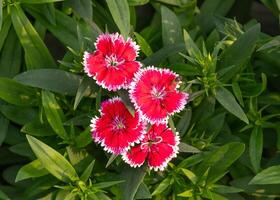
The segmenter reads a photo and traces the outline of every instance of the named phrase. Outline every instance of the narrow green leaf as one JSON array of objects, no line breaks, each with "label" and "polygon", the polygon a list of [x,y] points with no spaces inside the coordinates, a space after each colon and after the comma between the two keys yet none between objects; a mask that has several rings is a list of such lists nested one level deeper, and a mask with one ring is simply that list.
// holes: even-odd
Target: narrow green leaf
[{"label": "narrow green leaf", "polygon": [[0,191],[0,199],[6,200],[10,200],[10,199],[1,189]]},{"label": "narrow green leaf", "polygon": [[128,37],[130,30],[130,17],[129,6],[127,0],[117,0],[119,1],[111,0],[106,0],[107,4],[115,22],[119,29],[121,33],[125,38]]},{"label": "narrow green leaf", "polygon": [[6,16],[8,17],[4,18],[2,26],[2,28],[0,28],[0,36],[1,34],[0,41],[0,52],[2,48],[7,36],[11,26],[11,20],[10,16]]},{"label": "narrow green leaf", "polygon": [[34,159],[35,158],[33,153],[30,147],[27,142],[21,142],[23,143],[19,143],[14,145],[10,147],[9,148],[10,151],[19,155],[27,157],[31,159]]},{"label": "narrow green leaf", "polygon": [[[90,127],[89,127],[86,129],[76,137],[75,138],[75,144],[77,148],[81,148],[85,147],[91,143],[92,142],[92,138],[91,134]],[[88,122],[87,124],[89,124]]]},{"label": "narrow green leaf", "polygon": [[128,0],[129,7],[130,6],[138,6],[146,4],[151,0]]},{"label": "narrow green leaf", "polygon": [[56,67],[56,64],[50,53],[38,34],[26,16],[21,8],[18,4],[14,4],[14,5],[10,7],[12,20],[15,30],[24,49],[25,53],[25,57],[27,68],[30,69],[43,68],[41,67],[49,68]]},{"label": "narrow green leaf", "polygon": [[183,197],[192,197],[194,192],[193,189],[188,189],[190,190],[187,190],[179,194],[178,195],[178,196]]},{"label": "narrow green leaf", "polygon": [[108,168],[118,156],[119,155],[116,155],[112,154],[107,162],[105,167]]},{"label": "narrow green leaf", "polygon": [[159,50],[150,56],[141,61],[143,62],[142,63],[147,66],[150,65],[158,65],[163,62],[166,58],[177,53],[181,52],[185,50],[185,45],[183,44],[174,44],[176,45],[172,45],[164,47]]},{"label": "narrow green leaf", "polygon": [[228,1],[220,0],[207,0],[205,1],[204,1],[200,9],[200,13],[198,17],[198,22],[200,26],[200,27],[204,33],[208,33],[215,26],[214,22],[215,16],[225,16],[230,9],[233,5],[235,1],[233,0],[226,0]]},{"label": "narrow green leaf", "polygon": [[38,110],[32,107],[25,107],[9,105],[1,105],[0,108],[0,110],[6,118],[15,123],[21,125],[25,125],[23,124],[29,123],[35,119],[38,115]]},{"label": "narrow green leaf", "polygon": [[280,165],[276,165],[265,169],[256,175],[249,183],[250,185],[267,184],[280,184]]},{"label": "narrow green leaf", "polygon": [[31,147],[33,151],[38,158],[41,162],[44,167],[54,176],[60,180],[67,183],[74,182],[78,180],[79,180],[79,178],[75,170],[71,164],[60,154],[56,151],[44,143],[35,138],[31,136],[28,135],[26,136]]},{"label": "narrow green leaf", "polygon": [[201,152],[200,150],[193,146],[187,144],[183,142],[180,142],[179,146],[179,150],[180,152],[189,153],[197,153]]},{"label": "narrow green leaf", "polygon": [[139,33],[135,32],[134,33],[134,34],[136,38],[136,40],[138,44],[139,45],[141,50],[147,57],[153,54],[153,52],[149,44]]},{"label": "narrow green leaf", "polygon": [[3,18],[3,0],[0,0],[0,32],[2,28]]},{"label": "narrow green leaf", "polygon": [[248,119],[246,115],[242,109],[236,101],[234,97],[226,88],[222,87],[218,87],[217,89],[216,87],[216,93],[215,97],[220,104],[227,110],[234,115],[243,121],[248,124],[249,123]]},{"label": "narrow green leaf", "polygon": [[39,159],[37,159],[27,164],[20,168],[20,169],[17,174],[15,181],[16,182],[30,178],[39,177],[46,175],[49,173],[44,167]]},{"label": "narrow green leaf", "polygon": [[163,192],[169,187],[171,180],[171,179],[169,176],[162,181],[160,183],[153,192],[152,195],[152,196],[161,194]]},{"label": "narrow green leaf", "polygon": [[184,40],[186,49],[189,55],[194,58],[198,59],[202,57],[202,55],[199,49],[189,34],[185,29],[183,33],[184,35]]},{"label": "narrow green leaf", "polygon": [[229,80],[236,75],[236,73],[240,70],[242,66],[250,57],[255,48],[257,42],[259,37],[260,31],[260,26],[261,25],[257,24],[256,25],[252,27],[247,31],[240,36],[232,45],[225,49],[219,64],[220,68],[227,68],[233,66],[234,66],[235,72],[233,73],[228,73],[223,77],[222,81],[225,82]]},{"label": "narrow green leaf", "polygon": [[180,136],[184,136],[184,135],[188,128],[189,127],[192,115],[192,110],[190,109],[186,109],[186,110],[181,117],[181,118],[177,124],[176,127],[177,132],[179,132]]},{"label": "narrow green leaf", "polygon": [[139,168],[134,168],[128,167],[130,168],[124,168],[121,175],[121,179],[125,180],[125,181],[122,185],[121,183],[122,195],[124,200],[133,200],[136,193],[141,183],[142,183],[146,173],[145,169],[143,167]]},{"label": "narrow green leaf", "polygon": [[13,77],[17,74],[19,73],[21,65],[21,59],[22,51],[21,46],[19,42],[16,34],[13,28],[11,28],[7,37],[5,43],[3,47],[2,53],[0,57],[0,77]]},{"label": "narrow green leaf", "polygon": [[48,123],[42,123],[38,120],[36,120],[32,122],[26,124],[22,127],[21,132],[26,133],[33,136],[37,136],[41,137],[54,135],[56,134],[52,129]]},{"label": "narrow green leaf", "polygon": [[235,80],[232,84],[232,87],[234,94],[236,97],[238,101],[241,105],[242,106],[244,107],[244,103],[243,101],[241,89],[240,90],[239,83],[236,81]]},{"label": "narrow green leaf", "polygon": [[243,192],[243,189],[238,188],[230,186],[223,185],[219,185],[215,184],[213,187],[214,192],[220,193],[223,194],[234,193],[238,193]]},{"label": "narrow green leaf", "polygon": [[68,0],[66,1],[65,1],[64,5],[67,6],[71,7],[74,11],[76,13],[81,17],[85,19],[86,20],[92,20],[92,1],[86,0]]},{"label": "narrow green leaf", "polygon": [[147,185],[145,183],[141,183],[139,187],[135,196],[135,199],[152,199],[152,196]]},{"label": "narrow green leaf", "polygon": [[249,152],[251,163],[255,172],[255,173],[259,172],[261,168],[260,165],[262,156],[263,146],[263,132],[261,127],[257,126],[258,127],[254,127],[250,137],[249,150]]},{"label": "narrow green leaf", "polygon": [[[162,27],[162,35],[163,45],[166,46],[177,44],[183,42],[183,37],[181,29],[181,25],[179,20],[175,13],[166,7],[162,5],[161,7]],[[179,55],[178,54],[169,57],[169,61],[172,63],[179,63],[183,61],[183,58]]]},{"label": "narrow green leaf", "polygon": [[236,142],[232,142],[232,143],[227,144],[220,147],[215,150],[205,157],[203,161],[194,171],[197,176],[198,177],[202,177],[209,169],[207,180],[208,183],[213,183],[220,179],[226,172],[229,167],[241,156],[245,149],[245,145],[241,143]]},{"label": "narrow green leaf", "polygon": [[82,99],[85,95],[89,95],[90,93],[98,91],[99,88],[93,80],[94,79],[89,78],[85,76],[82,80],[78,88],[75,99],[74,105],[74,109],[75,111],[77,107]]},{"label": "narrow green leaf", "polygon": [[92,172],[94,166],[95,160],[93,160],[84,171],[83,174],[82,173],[80,180],[85,182],[89,179]]},{"label": "narrow green leaf", "polygon": [[45,113],[47,119],[50,125],[57,134],[63,139],[67,139],[68,137],[68,136],[63,126],[64,115],[63,114],[62,110],[56,100],[54,94],[53,94],[50,92],[46,91],[42,91],[42,103]]},{"label": "narrow green leaf", "polygon": [[0,78],[0,98],[9,103],[16,105],[25,106],[32,105],[36,105],[38,101],[36,90],[27,86],[25,86],[13,80],[6,78]]},{"label": "narrow green leaf", "polygon": [[181,169],[186,177],[195,185],[197,183],[197,179],[198,180],[196,175],[191,171],[187,169],[181,168],[183,169]]},{"label": "narrow green leaf", "polygon": [[5,118],[1,113],[0,115],[0,128],[1,126],[0,133],[0,146],[1,146],[6,137],[8,131],[9,121],[9,120]]},{"label": "narrow green leaf", "polygon": [[122,180],[120,181],[114,181],[102,182],[94,184],[94,188],[95,187],[99,189],[107,188],[117,184],[123,183],[125,181]]},{"label": "narrow green leaf", "polygon": [[19,0],[19,2],[24,3],[33,4],[37,4],[50,3],[63,1],[65,0]]},{"label": "narrow green leaf", "polygon": [[57,92],[66,95],[76,95],[76,93],[81,81],[82,81],[82,77],[78,75],[68,72],[62,70],[54,69],[39,69],[35,70],[30,70],[26,72],[24,72],[14,77],[15,80],[22,84],[47,90],[54,92]]}]

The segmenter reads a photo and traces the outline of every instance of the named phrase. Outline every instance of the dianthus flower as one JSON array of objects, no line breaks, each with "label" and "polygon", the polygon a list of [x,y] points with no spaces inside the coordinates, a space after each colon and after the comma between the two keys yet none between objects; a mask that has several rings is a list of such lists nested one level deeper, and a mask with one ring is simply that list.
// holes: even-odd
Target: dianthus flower
[{"label": "dianthus flower", "polygon": [[92,53],[84,52],[84,69],[88,76],[95,79],[97,84],[110,91],[115,91],[121,89],[127,89],[133,78],[135,73],[139,70],[141,66],[140,62],[134,61],[138,55],[139,46],[129,38],[126,40],[120,35],[117,33],[113,34],[101,34],[97,39],[95,45],[96,51]]},{"label": "dianthus flower", "polygon": [[173,114],[182,110],[187,102],[188,98],[188,93],[180,92],[176,89],[179,87],[179,76],[175,73],[167,69],[158,69],[153,67],[149,67],[145,69],[142,69],[136,74],[131,86],[129,93],[130,93],[130,98],[134,105],[136,109],[140,114],[143,119],[153,124],[159,124],[166,123],[169,116]]},{"label": "dianthus flower", "polygon": [[129,150],[122,155],[122,159],[132,167],[138,167],[142,165],[147,161],[147,163],[150,169],[154,169],[155,171],[160,170],[164,170],[170,160],[176,156],[178,152],[179,136],[174,134],[171,129],[164,124],[158,125],[152,125],[149,130],[144,136],[140,143],[134,146]]},{"label": "dianthus flower", "polygon": [[96,143],[100,143],[104,147],[105,151],[118,155],[128,150],[129,146],[137,142],[144,137],[145,126],[143,122],[141,122],[139,116],[137,112],[132,116],[120,98],[115,98],[105,101],[101,104],[100,117],[96,117],[91,120],[91,126],[92,136]]}]

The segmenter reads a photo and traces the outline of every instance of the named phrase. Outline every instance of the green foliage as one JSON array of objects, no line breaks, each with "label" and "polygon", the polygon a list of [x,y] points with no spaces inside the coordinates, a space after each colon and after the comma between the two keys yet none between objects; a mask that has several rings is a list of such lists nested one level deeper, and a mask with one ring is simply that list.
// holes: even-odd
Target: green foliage
[{"label": "green foliage", "polygon": [[[163,200],[172,199],[176,200],[187,199],[193,200],[208,199],[218,200],[235,199],[280,199],[280,159],[279,155],[280,143],[280,96],[279,92],[280,56],[280,35],[271,36],[263,31],[265,27],[254,19],[245,24],[238,23],[243,14],[236,9],[241,1],[227,0],[96,0],[0,0],[0,195],[0,199],[51,199],[116,200],[150,199]],[[165,171],[159,172],[150,171],[145,163],[141,168],[132,168],[123,162],[120,157],[103,152],[101,147],[92,141],[90,119],[99,113],[101,102],[109,97],[120,96],[131,113],[135,112],[126,91],[110,92],[98,86],[93,79],[86,76],[83,67],[83,51],[91,52],[95,50],[94,42],[101,32],[118,32],[126,38],[131,37],[140,47],[138,59],[145,67],[149,65],[167,68],[180,74],[181,90],[190,94],[188,103],[182,112],[169,119],[168,126],[179,133],[181,139],[178,156],[170,161]],[[261,0],[262,5],[267,7],[278,20],[280,15],[280,0]],[[232,20],[227,16],[238,16]]]}]

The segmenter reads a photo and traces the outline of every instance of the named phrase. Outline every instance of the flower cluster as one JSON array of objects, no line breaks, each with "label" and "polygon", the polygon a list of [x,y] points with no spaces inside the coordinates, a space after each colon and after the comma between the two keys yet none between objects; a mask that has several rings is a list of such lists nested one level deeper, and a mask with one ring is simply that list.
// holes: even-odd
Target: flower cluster
[{"label": "flower cluster", "polygon": [[98,85],[110,91],[116,91],[120,89],[127,89],[129,93],[129,97],[135,108],[135,112],[133,116],[119,97],[116,97],[105,101],[101,104],[100,117],[94,117],[91,121],[92,138],[103,146],[105,151],[118,155],[122,155],[122,159],[132,167],[137,167],[141,166],[146,162],[150,169],[158,170],[162,170],[166,167],[168,162],[177,155],[178,151],[179,138],[178,134],[173,132],[167,125],[167,121],[169,117],[183,109],[188,99],[188,94],[178,90],[180,84],[180,80],[178,75],[168,69],[162,69],[151,66],[145,68],[141,68],[142,64],[136,60],[139,49],[138,45],[129,38],[126,40],[116,32],[115,34],[103,34],[99,36],[95,44],[96,50],[91,53],[85,52],[84,57],[84,69],[87,75],[95,79]]}]

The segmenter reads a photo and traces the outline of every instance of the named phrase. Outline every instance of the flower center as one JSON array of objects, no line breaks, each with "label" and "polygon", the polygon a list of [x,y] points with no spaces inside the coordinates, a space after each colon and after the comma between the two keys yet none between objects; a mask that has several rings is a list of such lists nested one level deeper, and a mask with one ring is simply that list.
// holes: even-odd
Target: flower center
[{"label": "flower center", "polygon": [[166,95],[166,93],[165,88],[159,89],[155,87],[153,87],[151,93],[152,97],[156,99],[163,99]]},{"label": "flower center", "polygon": [[116,117],[113,121],[113,129],[116,130],[121,130],[125,128],[124,119],[120,117]]},{"label": "flower center", "polygon": [[149,138],[147,142],[142,143],[140,147],[142,149],[146,148],[150,148],[153,144],[157,144],[161,142],[162,142],[162,137],[158,136],[154,137],[156,138]]},{"label": "flower center", "polygon": [[122,61],[124,60],[119,59],[116,55],[112,54],[113,55],[106,55],[105,57],[105,61],[107,65],[107,67],[116,67],[124,62]]}]

